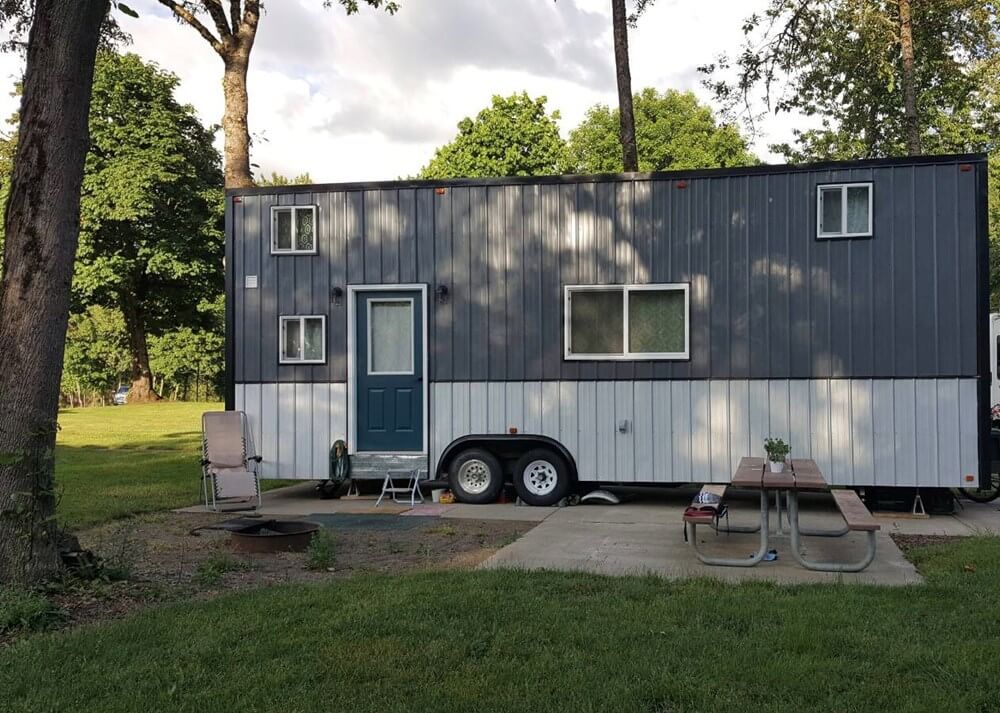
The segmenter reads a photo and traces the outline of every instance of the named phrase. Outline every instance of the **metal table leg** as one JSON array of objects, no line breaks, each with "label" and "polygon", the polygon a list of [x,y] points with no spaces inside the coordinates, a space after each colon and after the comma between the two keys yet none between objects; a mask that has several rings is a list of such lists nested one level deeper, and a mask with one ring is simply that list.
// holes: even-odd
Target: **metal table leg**
[{"label": "metal table leg", "polygon": [[819,562],[808,560],[801,555],[800,548],[800,535],[804,534],[798,526],[798,504],[797,493],[789,491],[789,516],[791,532],[791,547],[793,556],[799,564],[807,569],[818,571],[837,572],[858,572],[870,565],[874,558],[876,547],[876,531],[867,531],[867,550],[865,555],[860,561],[853,563],[829,562]]},{"label": "metal table leg", "polygon": [[760,512],[761,522],[758,528],[760,532],[760,548],[752,557],[739,559],[715,557],[702,554],[699,549],[696,533],[696,523],[690,522],[685,522],[688,538],[698,558],[702,563],[710,565],[742,567],[748,567],[753,566],[761,562],[768,549],[769,525],[769,501],[767,491],[760,490]]}]

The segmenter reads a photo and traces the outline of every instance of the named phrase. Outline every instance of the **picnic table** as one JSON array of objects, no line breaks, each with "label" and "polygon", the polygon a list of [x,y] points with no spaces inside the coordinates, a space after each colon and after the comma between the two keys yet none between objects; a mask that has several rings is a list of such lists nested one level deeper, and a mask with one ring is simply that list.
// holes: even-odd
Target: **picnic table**
[{"label": "picnic table", "polygon": [[[760,499],[760,524],[754,527],[726,528],[728,532],[760,532],[760,548],[750,557],[741,559],[707,556],[698,551],[696,530],[697,524],[709,524],[719,530],[717,517],[712,523],[699,512],[685,513],[685,528],[697,555],[702,562],[711,565],[753,567],[763,560],[768,550],[770,532],[769,513],[769,494],[774,492],[778,517],[777,534],[782,534],[781,513],[781,495],[785,494],[793,558],[806,569],[824,571],[855,572],[866,568],[874,558],[877,531],[880,527],[853,490],[831,490],[818,465],[812,459],[790,459],[781,473],[771,473],[765,458],[745,457],[740,460],[729,487],[758,490]],[[866,532],[868,547],[865,557],[857,562],[819,562],[806,559],[801,552],[801,536],[840,537],[852,531]],[[832,530],[801,527],[799,520],[799,496],[800,492],[830,492],[844,520],[843,527]],[[720,507],[726,490],[717,486],[705,486],[714,488],[713,492],[720,494],[719,502]]]}]

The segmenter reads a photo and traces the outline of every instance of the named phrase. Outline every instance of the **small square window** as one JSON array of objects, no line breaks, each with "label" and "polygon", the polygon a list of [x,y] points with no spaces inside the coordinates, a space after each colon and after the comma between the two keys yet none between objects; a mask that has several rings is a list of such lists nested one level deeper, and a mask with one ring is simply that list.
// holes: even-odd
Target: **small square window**
[{"label": "small square window", "polygon": [[279,362],[283,364],[308,363],[324,363],[326,342],[325,316],[280,316],[279,321],[280,333]]},{"label": "small square window", "polygon": [[316,206],[272,206],[271,210],[272,222],[272,233],[271,250],[272,254],[316,254]]},{"label": "small square window", "polygon": [[872,235],[872,183],[857,183],[853,184],[818,185],[817,226],[817,238],[867,237]]}]

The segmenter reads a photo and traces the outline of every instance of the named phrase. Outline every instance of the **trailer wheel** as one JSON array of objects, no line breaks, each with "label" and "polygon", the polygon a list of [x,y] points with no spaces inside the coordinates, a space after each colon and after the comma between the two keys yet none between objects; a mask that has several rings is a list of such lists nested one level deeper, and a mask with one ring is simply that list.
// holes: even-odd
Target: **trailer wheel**
[{"label": "trailer wheel", "polygon": [[553,506],[568,494],[570,486],[569,470],[563,458],[551,450],[539,448],[528,451],[519,458],[514,468],[514,486],[521,500],[530,505],[539,506]]},{"label": "trailer wheel", "polygon": [[503,486],[503,471],[497,458],[491,452],[477,448],[471,448],[461,452],[453,459],[449,468],[449,481],[451,490],[459,502],[474,504],[485,504],[494,502],[498,497]]}]

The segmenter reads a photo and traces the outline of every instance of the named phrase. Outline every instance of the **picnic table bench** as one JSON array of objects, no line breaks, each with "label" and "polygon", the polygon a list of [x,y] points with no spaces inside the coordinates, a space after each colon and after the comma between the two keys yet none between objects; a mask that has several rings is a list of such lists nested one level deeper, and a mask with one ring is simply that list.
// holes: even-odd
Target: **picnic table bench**
[{"label": "picnic table bench", "polygon": [[[853,490],[831,490],[816,463],[809,459],[792,459],[781,473],[770,473],[763,458],[744,457],[740,462],[729,486],[756,490],[760,492],[761,523],[753,528],[726,528],[732,532],[754,532],[760,530],[760,546],[757,552],[749,558],[738,559],[708,556],[698,549],[696,529],[699,524],[713,526],[718,531],[718,512],[724,505],[726,485],[705,485],[701,492],[716,493],[720,497],[714,509],[698,502],[702,499],[699,495],[684,514],[685,533],[699,559],[705,564],[728,566],[754,566],[762,560],[767,551],[769,532],[769,511],[768,492],[775,492],[778,506],[778,533],[781,527],[780,494],[785,493],[787,499],[792,555],[800,565],[810,570],[844,572],[857,572],[867,567],[874,559],[876,544],[876,534],[880,526]],[[857,562],[820,562],[807,559],[801,554],[801,536],[840,537],[850,532],[865,532],[867,539],[867,550],[865,556]],[[799,524],[799,492],[829,492],[844,521],[844,525],[836,530],[804,528]]]}]

